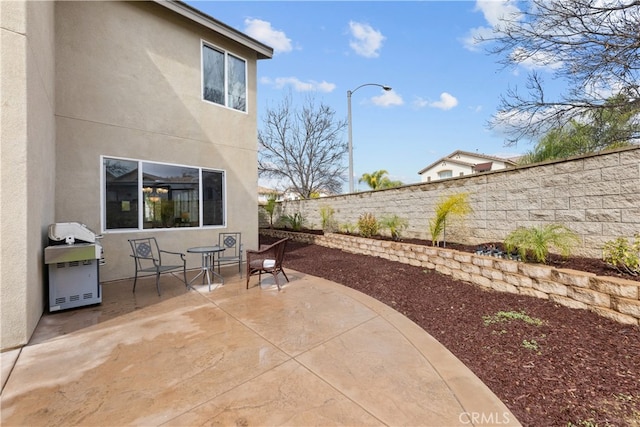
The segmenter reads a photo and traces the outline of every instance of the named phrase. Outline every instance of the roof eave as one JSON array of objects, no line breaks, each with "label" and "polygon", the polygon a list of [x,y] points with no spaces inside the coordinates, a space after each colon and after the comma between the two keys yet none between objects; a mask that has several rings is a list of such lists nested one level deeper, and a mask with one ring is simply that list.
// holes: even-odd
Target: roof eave
[{"label": "roof eave", "polygon": [[179,0],[152,0],[162,6],[222,35],[255,51],[258,59],[271,59],[273,56],[273,48],[266,45],[229,26],[218,20]]}]

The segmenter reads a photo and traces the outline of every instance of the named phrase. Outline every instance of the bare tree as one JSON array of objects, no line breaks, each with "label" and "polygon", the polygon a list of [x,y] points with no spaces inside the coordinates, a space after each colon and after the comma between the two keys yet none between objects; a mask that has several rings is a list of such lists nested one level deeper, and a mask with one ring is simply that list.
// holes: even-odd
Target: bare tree
[{"label": "bare tree", "polygon": [[[583,120],[585,116],[603,108],[626,110],[631,108],[637,111],[640,105],[640,0],[532,0],[525,3],[529,9],[503,16],[495,28],[494,37],[484,37],[481,41],[495,41],[489,51],[502,57],[500,62],[505,66],[515,66],[526,63],[554,69],[554,78],[567,81],[567,90],[556,99],[550,99],[545,92],[544,80],[540,74],[534,71],[529,74],[525,93],[511,87],[502,98],[498,111],[489,124],[492,128],[505,127],[511,131],[511,137],[507,144],[511,145],[522,139],[541,135],[553,128],[560,128],[573,119]],[[617,100],[618,104],[612,106],[611,99]]]},{"label": "bare tree", "polygon": [[275,108],[268,108],[264,116],[262,127],[259,131],[258,140],[260,146],[258,167],[260,175],[289,181],[293,189],[303,198],[310,198],[312,193],[322,191],[338,193],[344,183],[346,167],[342,163],[343,157],[348,152],[348,147],[342,136],[347,124],[346,120],[336,120],[335,111],[323,103],[317,104],[313,98],[309,97],[301,108],[294,108],[290,94]]}]

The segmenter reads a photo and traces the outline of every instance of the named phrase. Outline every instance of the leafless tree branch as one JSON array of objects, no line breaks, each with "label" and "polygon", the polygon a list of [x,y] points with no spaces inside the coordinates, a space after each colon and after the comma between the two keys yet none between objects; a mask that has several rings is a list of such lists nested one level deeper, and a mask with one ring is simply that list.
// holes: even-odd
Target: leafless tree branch
[{"label": "leafless tree branch", "polygon": [[309,198],[312,193],[321,191],[339,193],[344,182],[346,167],[341,163],[348,149],[347,144],[343,140],[343,132],[347,125],[346,120],[336,120],[334,111],[324,103],[317,104],[313,98],[308,98],[301,108],[294,108],[290,94],[275,108],[268,108],[258,135],[258,139],[260,147],[258,168],[261,175],[288,180],[295,191],[303,198]]},{"label": "leafless tree branch", "polygon": [[[525,94],[511,87],[501,99],[498,111],[490,123],[491,127],[509,128],[511,132],[510,145],[523,138],[538,136],[552,128],[562,127],[571,120],[601,109],[640,107],[640,0],[616,0],[597,2],[590,0],[531,0],[527,10],[505,16],[495,28],[494,36],[482,38],[481,42],[492,42],[489,52],[501,57],[500,63],[505,67],[514,67],[527,63],[540,68],[545,67],[553,69],[553,78],[567,82],[567,90],[557,99],[546,99],[542,77],[534,71],[529,74]],[[625,95],[618,98],[620,105],[612,105],[608,100],[618,94]]]}]

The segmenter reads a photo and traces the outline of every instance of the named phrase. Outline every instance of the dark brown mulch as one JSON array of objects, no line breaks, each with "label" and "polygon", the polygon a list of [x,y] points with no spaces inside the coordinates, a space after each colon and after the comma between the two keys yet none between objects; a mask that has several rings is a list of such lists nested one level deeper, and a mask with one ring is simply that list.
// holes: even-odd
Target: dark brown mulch
[{"label": "dark brown mulch", "polygon": [[[287,249],[286,267],[337,282],[365,293],[392,307],[414,321],[444,345],[464,363],[508,406],[524,426],[567,426],[573,424],[583,426],[640,426],[640,327],[620,324],[585,310],[570,309],[542,299],[486,290],[435,272],[378,258],[353,254],[319,246],[290,242]],[[485,324],[485,320],[497,320],[499,311],[514,314],[523,313],[544,323],[538,326],[516,319]],[[261,243],[271,243],[276,239],[261,237]]]},{"label": "dark brown mulch", "polygon": [[[628,280],[640,281],[640,275],[632,275],[621,272],[606,264],[602,259],[574,256],[565,258],[555,254],[550,254],[546,264],[558,268],[571,269],[595,274],[601,276],[619,277]],[[468,252],[475,252],[478,248],[492,246],[500,251],[504,249],[502,242],[488,242],[482,245],[469,245],[452,242],[447,242],[445,248]],[[405,243],[430,246],[433,243],[429,240],[410,238],[403,238],[400,241]],[[322,235],[324,234],[322,230],[306,228],[298,231],[309,234]],[[383,240],[392,240],[388,237],[378,235],[371,238]],[[294,232],[293,230],[285,228],[280,229],[289,232]]]}]

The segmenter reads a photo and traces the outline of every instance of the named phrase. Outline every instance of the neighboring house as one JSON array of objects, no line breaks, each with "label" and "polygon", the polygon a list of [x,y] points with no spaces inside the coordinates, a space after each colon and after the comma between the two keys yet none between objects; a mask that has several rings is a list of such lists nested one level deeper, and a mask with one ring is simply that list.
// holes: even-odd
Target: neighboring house
[{"label": "neighboring house", "polygon": [[515,161],[508,159],[457,150],[449,155],[438,160],[418,172],[421,177],[421,182],[428,182],[443,179],[508,168],[516,166]]},{"label": "neighboring house", "polygon": [[[1,350],[26,345],[47,305],[47,271],[43,257],[49,223],[78,221],[101,234],[106,265],[99,269],[102,283],[133,276],[134,268],[127,239],[155,235],[164,249],[185,251],[189,247],[213,243],[221,231],[241,231],[246,248],[258,247],[257,177],[257,62],[272,57],[273,49],[179,1],[38,2],[18,0],[0,3],[0,28],[2,40],[0,83],[2,97],[0,211],[0,272]],[[189,269],[200,266],[200,256],[187,255]]]},{"label": "neighboring house", "polygon": [[[296,200],[301,200],[302,198],[298,192],[293,188],[289,188],[284,191],[282,195],[281,200],[289,200],[287,201]],[[332,194],[322,191],[316,193],[312,193],[311,198],[317,198],[328,197],[332,195]]]},{"label": "neighboring house", "polygon": [[276,196],[276,201],[283,201],[283,192],[270,188],[259,186],[258,189],[258,203],[261,205],[266,204],[270,196],[275,193],[277,197]]}]

